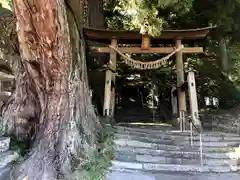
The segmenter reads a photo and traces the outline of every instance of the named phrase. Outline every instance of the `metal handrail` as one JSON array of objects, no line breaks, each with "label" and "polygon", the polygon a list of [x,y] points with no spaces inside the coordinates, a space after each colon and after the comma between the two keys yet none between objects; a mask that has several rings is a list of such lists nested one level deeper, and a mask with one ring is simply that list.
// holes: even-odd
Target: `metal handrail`
[{"label": "metal handrail", "polygon": [[199,130],[199,128],[197,128],[192,119],[191,116],[188,116],[189,123],[192,123],[190,124],[190,128],[191,138],[190,136],[191,140],[191,146],[193,146],[193,128],[191,127],[194,127],[198,133],[199,134],[199,138],[200,152],[200,163],[202,167],[203,165],[203,155],[202,140],[202,126]]},{"label": "metal handrail", "polygon": [[199,134],[202,133],[202,128],[198,129],[200,128],[197,128],[192,119],[191,116],[188,116],[189,123],[190,122],[191,122],[193,126]]}]

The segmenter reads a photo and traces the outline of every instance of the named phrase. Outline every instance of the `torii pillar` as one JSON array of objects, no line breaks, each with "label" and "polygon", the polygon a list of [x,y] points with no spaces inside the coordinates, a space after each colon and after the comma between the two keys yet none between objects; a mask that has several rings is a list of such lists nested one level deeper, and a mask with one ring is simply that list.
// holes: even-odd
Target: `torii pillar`
[{"label": "torii pillar", "polygon": [[[114,72],[112,72],[112,83],[114,83],[111,87],[111,92],[110,109],[110,116],[113,117],[114,117],[115,109],[115,103],[116,105],[115,101],[116,87],[116,68],[117,54],[113,49],[110,53],[110,59],[112,62],[112,67]],[[113,47],[117,48],[117,41],[116,39],[112,39],[111,46],[113,46]]]},{"label": "torii pillar", "polygon": [[[115,88],[112,84],[112,81],[115,85],[115,72],[113,72],[109,69],[106,70],[105,81],[105,85],[104,98],[103,115],[105,116],[112,117],[114,116],[115,102]],[[116,71],[116,61],[117,55],[115,51],[111,49],[110,54],[109,64],[113,69],[111,70]],[[116,39],[112,39],[111,43],[111,47],[112,46],[116,48],[117,46],[117,41]]]},{"label": "torii pillar", "polygon": [[[180,121],[180,127],[181,131],[183,131],[187,128],[185,128],[186,124],[185,118],[186,106],[186,97],[185,92],[181,90],[180,86],[184,83],[184,71],[183,54],[181,50],[176,53],[176,62],[177,76],[178,98],[179,115]],[[175,42],[176,48],[179,48],[182,44],[181,40],[179,39],[178,38]]]}]

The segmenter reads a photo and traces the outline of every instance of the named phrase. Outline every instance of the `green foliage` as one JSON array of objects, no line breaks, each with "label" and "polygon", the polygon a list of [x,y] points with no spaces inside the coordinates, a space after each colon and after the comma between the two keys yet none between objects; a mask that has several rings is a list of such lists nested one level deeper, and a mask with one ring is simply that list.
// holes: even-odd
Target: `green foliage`
[{"label": "green foliage", "polygon": [[105,180],[105,176],[108,170],[108,167],[112,166],[111,165],[111,160],[112,160],[114,156],[114,152],[113,141],[115,129],[112,126],[108,125],[104,125],[103,132],[103,138],[101,143],[99,143],[98,150],[92,158],[86,163],[83,166],[79,167],[71,180]]},{"label": "green foliage", "polygon": [[[112,5],[112,11],[116,11],[121,13],[123,18],[122,19],[125,29],[134,30],[138,30],[142,33],[147,33],[153,36],[157,36],[160,35],[161,31],[163,29],[164,21],[165,23],[163,16],[159,13],[159,9],[164,9],[170,6],[177,7],[175,8],[183,12],[183,9],[186,9],[190,7],[189,5],[191,4],[191,0],[177,1],[179,0],[160,0],[162,1],[155,0],[151,1],[139,0],[127,1],[129,0],[122,0],[118,1],[107,1],[105,8],[110,10]],[[112,20],[114,22],[117,18],[114,16]],[[183,6],[185,7],[187,8],[183,8]],[[113,23],[109,23],[107,24],[111,24]]]},{"label": "green foliage", "polygon": [[1,3],[3,7],[8,9],[12,9],[12,2],[13,4],[12,0],[0,0],[0,5]]},{"label": "green foliage", "polygon": [[239,89],[240,85],[240,70],[239,72],[240,66],[240,43],[237,41],[233,42],[229,45],[229,58],[231,62],[232,67],[231,68],[231,72],[229,74],[229,79],[231,79],[231,80]]},{"label": "green foliage", "polygon": [[219,26],[220,27],[225,31],[229,31],[228,32],[233,30],[239,25],[239,21],[238,20],[237,15],[239,15],[240,1],[238,0],[230,0],[232,1],[220,0],[217,1],[213,0],[197,0],[199,1],[194,1],[194,10],[196,13],[195,17],[196,17],[197,22],[206,24],[206,23]]},{"label": "green foliage", "polygon": [[8,9],[4,7],[0,7],[0,51],[4,51],[4,53],[11,53],[13,50],[13,44],[17,43],[13,41],[16,40],[13,38],[16,38],[15,31],[15,23],[13,13]]},{"label": "green foliage", "polygon": [[11,137],[10,145],[10,149],[14,151],[17,151],[22,157],[26,155],[29,151],[30,145],[29,147],[30,143],[29,142],[23,141],[18,141],[15,137]]}]

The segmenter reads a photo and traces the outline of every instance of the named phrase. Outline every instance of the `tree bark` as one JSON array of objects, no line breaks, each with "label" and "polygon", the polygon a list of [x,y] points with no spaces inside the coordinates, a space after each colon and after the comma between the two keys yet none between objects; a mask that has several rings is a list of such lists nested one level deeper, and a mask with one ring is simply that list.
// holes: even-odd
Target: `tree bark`
[{"label": "tree bark", "polygon": [[[104,84],[105,78],[105,72],[94,71],[90,71],[89,74],[89,80],[93,90],[93,101],[99,114],[104,115],[102,114],[103,110],[104,88],[105,82]],[[103,29],[105,28],[104,23],[104,15],[103,4],[103,0],[89,0],[88,3],[88,15],[89,19],[88,22],[88,26],[91,28],[99,29]],[[96,59],[94,63],[93,60],[86,61],[88,62],[88,67],[91,68],[91,66],[101,66],[106,63],[108,62],[109,56],[109,55],[98,53],[92,53],[91,55]],[[105,45],[100,43],[94,42],[89,42],[89,45],[95,47],[99,46],[103,46]]]},{"label": "tree bark", "polygon": [[229,72],[229,60],[227,50],[226,41],[224,37],[220,36],[219,38],[219,42],[220,54],[221,63],[223,70],[227,72],[228,70]]},{"label": "tree bark", "polygon": [[89,0],[89,5],[88,7],[89,11],[88,15],[89,13],[89,27],[100,29],[103,29],[104,27],[104,15],[103,4],[103,0]]},{"label": "tree bark", "polygon": [[[21,57],[20,65],[22,66],[22,71],[16,82],[18,88],[21,88],[22,94],[26,97],[26,101],[18,104],[25,104],[24,109],[16,114],[19,116],[23,116],[26,122],[24,124],[29,125],[28,130],[25,134],[28,137],[34,137],[34,141],[31,152],[28,158],[15,169],[11,178],[15,180],[22,180],[24,176],[31,180],[59,180],[71,174],[75,168],[92,154],[96,147],[97,138],[101,128],[99,121],[95,113],[89,97],[89,88],[88,86],[84,39],[79,28],[83,22],[83,17],[76,16],[76,10],[84,10],[82,1],[68,1],[67,5],[63,0],[43,0],[39,1],[23,0],[14,0],[14,6],[17,22],[17,31]],[[26,131],[26,127],[20,128]],[[80,15],[85,14],[80,11]]]}]

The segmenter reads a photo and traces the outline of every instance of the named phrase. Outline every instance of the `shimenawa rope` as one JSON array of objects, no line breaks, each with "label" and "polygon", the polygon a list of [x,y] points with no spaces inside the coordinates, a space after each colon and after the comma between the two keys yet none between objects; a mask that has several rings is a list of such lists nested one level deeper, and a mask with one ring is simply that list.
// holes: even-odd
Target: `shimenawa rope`
[{"label": "shimenawa rope", "polygon": [[138,60],[135,60],[120,52],[120,50],[110,45],[109,47],[115,51],[124,58],[124,63],[131,67],[138,69],[146,70],[147,69],[157,69],[166,64],[168,59],[174,55],[174,54],[178,52],[185,47],[182,45],[178,48],[176,49],[175,47],[175,50],[166,56],[160,59],[154,61],[146,62],[142,62]]}]

